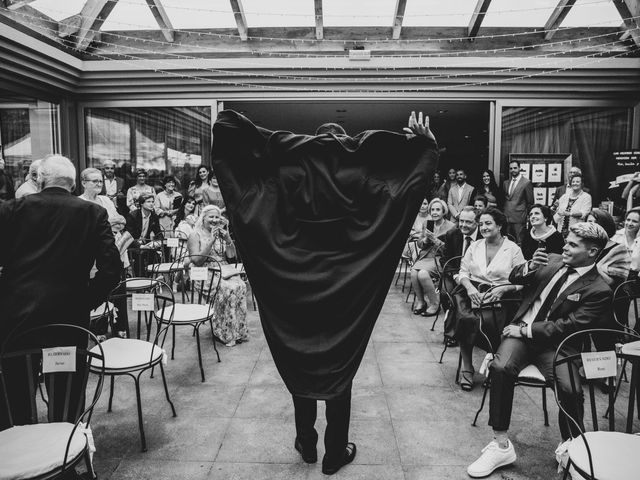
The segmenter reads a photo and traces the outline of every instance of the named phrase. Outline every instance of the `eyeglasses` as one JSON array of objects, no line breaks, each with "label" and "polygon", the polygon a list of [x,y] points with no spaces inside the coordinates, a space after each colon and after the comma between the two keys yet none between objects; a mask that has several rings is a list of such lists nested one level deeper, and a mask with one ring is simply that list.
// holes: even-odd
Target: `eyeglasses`
[{"label": "eyeglasses", "polygon": [[103,180],[101,179],[88,179],[90,180],[85,180],[86,182],[90,182],[96,185],[103,184]]}]

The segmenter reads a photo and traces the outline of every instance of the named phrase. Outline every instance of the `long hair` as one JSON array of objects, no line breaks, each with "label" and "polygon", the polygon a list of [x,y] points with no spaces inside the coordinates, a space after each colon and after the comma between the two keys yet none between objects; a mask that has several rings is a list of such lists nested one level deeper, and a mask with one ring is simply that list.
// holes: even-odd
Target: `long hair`
[{"label": "long hair", "polygon": [[175,218],[174,227],[177,227],[180,223],[180,222],[186,218],[185,209],[185,205],[190,201],[194,202],[194,207],[196,203],[194,196],[185,195],[182,199],[177,213]]},{"label": "long hair", "polygon": [[205,169],[206,169],[208,173],[207,178],[207,183],[211,182],[212,175],[212,171],[210,167],[204,164],[201,164],[196,170],[196,174],[195,176],[194,183],[196,187],[201,187],[203,183],[202,178],[201,180],[199,171],[204,168]]}]

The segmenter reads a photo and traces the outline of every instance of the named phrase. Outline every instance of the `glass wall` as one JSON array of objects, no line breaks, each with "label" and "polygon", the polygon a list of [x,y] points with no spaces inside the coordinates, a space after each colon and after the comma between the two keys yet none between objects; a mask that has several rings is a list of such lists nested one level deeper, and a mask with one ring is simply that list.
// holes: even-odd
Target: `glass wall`
[{"label": "glass wall", "polygon": [[628,149],[631,145],[631,109],[624,107],[601,108],[581,107],[503,107],[502,115],[501,172],[508,172],[509,153],[524,153],[528,154],[547,153],[572,154],[572,164],[581,168],[586,186],[590,189],[594,204],[609,197],[607,169],[611,167],[613,152]]},{"label": "glass wall", "polygon": [[125,189],[134,184],[136,170],[143,167],[149,175],[148,183],[161,190],[161,181],[165,175],[174,175],[180,183],[178,190],[185,189],[194,178],[198,165],[203,164],[210,165],[211,131],[211,108],[207,106],[190,107],[98,108],[85,108],[86,156],[88,166],[100,168],[105,160],[113,160],[116,164],[116,175],[125,180]]},{"label": "glass wall", "polygon": [[59,105],[37,100],[26,102],[3,102],[0,97],[0,155],[4,159],[5,165],[4,174],[11,178],[14,190],[18,188],[25,180],[30,165],[32,161],[53,153],[59,153]]}]

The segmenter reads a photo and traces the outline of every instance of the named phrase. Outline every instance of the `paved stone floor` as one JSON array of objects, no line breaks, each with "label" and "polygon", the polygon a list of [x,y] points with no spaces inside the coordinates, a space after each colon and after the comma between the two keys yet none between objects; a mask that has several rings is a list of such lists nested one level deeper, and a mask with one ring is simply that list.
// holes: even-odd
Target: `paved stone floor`
[{"label": "paved stone floor", "polygon": [[[133,381],[125,377],[117,380],[112,413],[106,413],[108,387],[104,391],[92,420],[96,446],[95,465],[100,479],[178,479],[271,480],[328,478],[321,473],[320,463],[307,466],[293,448],[295,431],[290,398],[276,370],[262,332],[257,312],[250,310],[251,340],[231,348],[220,346],[222,362],[217,364],[209,332],[204,330],[204,350],[206,382],[201,383],[197,362],[195,340],[186,327],[178,337],[175,360],[170,360],[166,369],[170,390],[178,415],[174,419],[164,396],[160,376],[142,378],[142,396],[148,451],[140,452]],[[466,465],[474,460],[491,437],[487,408],[480,414],[479,427],[470,426],[480,402],[482,377],[476,375],[476,388],[470,393],[461,392],[454,380],[458,349],[449,349],[440,365],[442,321],[430,332],[432,319],[412,315],[399,287],[392,286],[354,383],[350,439],[358,444],[358,453],[354,463],[343,468],[334,478],[375,480],[466,479]],[[560,478],[553,455],[559,436],[555,421],[557,409],[552,392],[548,392],[551,427],[543,426],[540,391],[518,387],[516,391],[511,435],[519,458],[515,465],[495,472],[491,479],[541,479]],[[324,406],[320,401],[318,429],[322,439],[324,429]],[[319,441],[319,458],[325,452]]]}]

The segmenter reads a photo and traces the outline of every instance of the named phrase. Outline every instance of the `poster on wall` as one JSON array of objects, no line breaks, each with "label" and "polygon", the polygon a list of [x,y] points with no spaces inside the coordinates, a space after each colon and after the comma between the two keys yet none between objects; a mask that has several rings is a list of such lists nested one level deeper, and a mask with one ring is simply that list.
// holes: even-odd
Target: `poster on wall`
[{"label": "poster on wall", "polygon": [[613,152],[613,169],[607,169],[611,174],[609,178],[609,189],[620,187],[624,188],[633,176],[635,172],[640,172],[640,150],[631,150],[629,151],[625,151]]},{"label": "poster on wall", "polygon": [[531,164],[527,163],[523,163],[520,165],[521,169],[521,173],[524,178],[530,179],[531,175]]},{"label": "poster on wall", "polygon": [[536,204],[547,205],[547,188],[543,187],[534,187],[533,191],[534,197],[534,203]]},{"label": "poster on wall", "polygon": [[[545,164],[539,163],[532,165],[532,172],[531,181],[534,183],[546,183],[546,171],[547,169]],[[545,196],[546,198],[546,193]]]},{"label": "poster on wall", "polygon": [[548,183],[562,183],[562,163],[553,163],[548,165]]},{"label": "poster on wall", "polygon": [[556,187],[549,187],[548,190],[548,206],[552,205],[556,200],[555,195]]}]

